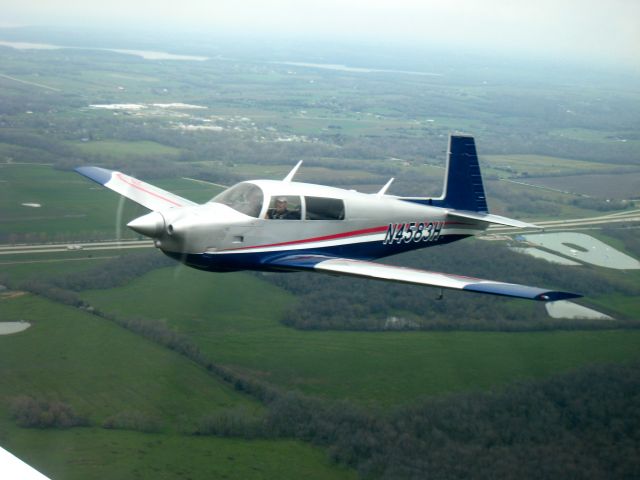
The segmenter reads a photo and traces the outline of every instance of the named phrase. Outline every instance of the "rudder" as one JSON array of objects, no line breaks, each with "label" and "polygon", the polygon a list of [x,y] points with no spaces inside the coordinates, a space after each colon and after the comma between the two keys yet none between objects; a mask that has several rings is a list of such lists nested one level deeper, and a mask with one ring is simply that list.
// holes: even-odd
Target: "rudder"
[{"label": "rudder", "polygon": [[443,193],[443,196],[432,201],[432,205],[476,212],[488,213],[488,208],[474,140],[473,136],[461,135],[451,135],[449,141],[448,156]]}]

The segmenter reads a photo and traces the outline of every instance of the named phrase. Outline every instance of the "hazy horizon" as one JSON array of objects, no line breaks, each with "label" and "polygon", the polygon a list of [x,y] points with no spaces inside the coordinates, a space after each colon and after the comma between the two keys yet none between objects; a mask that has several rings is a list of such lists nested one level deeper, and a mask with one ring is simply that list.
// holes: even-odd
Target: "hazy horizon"
[{"label": "hazy horizon", "polygon": [[299,2],[288,0],[267,1],[245,0],[240,2],[192,0],[184,0],[177,8],[173,2],[129,2],[114,0],[108,3],[88,1],[79,5],[69,0],[50,0],[45,4],[37,0],[8,1],[3,6],[3,19],[0,27],[29,25],[77,27],[124,28],[142,33],[155,32],[186,38],[187,34],[231,35],[249,38],[266,37],[296,41],[318,41],[388,45],[392,47],[405,46],[418,49],[450,49],[546,59],[558,62],[569,61],[596,62],[640,71],[640,2],[621,0],[606,2],[567,0],[557,2],[546,0],[535,2],[492,0],[477,2],[463,0],[446,2],[405,0],[393,2],[386,0],[357,0],[344,4],[334,0]]}]

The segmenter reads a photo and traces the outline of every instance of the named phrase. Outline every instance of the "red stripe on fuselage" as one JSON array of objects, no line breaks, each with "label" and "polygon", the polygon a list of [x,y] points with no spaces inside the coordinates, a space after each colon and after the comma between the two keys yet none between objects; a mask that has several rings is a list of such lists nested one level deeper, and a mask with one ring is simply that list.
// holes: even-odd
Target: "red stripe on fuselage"
[{"label": "red stripe on fuselage", "polygon": [[[382,233],[387,231],[388,226],[380,226],[376,227],[348,232],[318,237],[314,237],[306,239],[270,244],[259,245],[244,247],[223,250],[226,251],[238,251],[250,249],[275,247],[308,243],[319,241],[331,240],[356,236],[374,233]],[[443,226],[455,224],[471,226],[473,225],[460,222],[443,222]]]},{"label": "red stripe on fuselage", "polygon": [[278,243],[236,248],[237,249],[228,249],[224,251],[237,250],[242,250],[258,248],[276,247],[281,246],[292,245],[329,240],[373,233],[379,233],[386,232],[388,226],[380,226],[371,228],[324,236]]},{"label": "red stripe on fuselage", "polygon": [[170,203],[176,206],[183,206],[183,205],[154,192],[148,190],[141,186],[136,184],[127,177],[121,173],[117,171],[116,175],[120,180],[129,185],[135,188],[153,196],[162,200]]}]

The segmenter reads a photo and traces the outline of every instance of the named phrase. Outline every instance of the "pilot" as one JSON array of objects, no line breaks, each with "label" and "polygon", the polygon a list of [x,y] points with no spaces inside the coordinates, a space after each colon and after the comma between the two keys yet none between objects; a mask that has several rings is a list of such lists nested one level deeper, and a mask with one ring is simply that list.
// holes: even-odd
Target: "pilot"
[{"label": "pilot", "polygon": [[299,212],[293,211],[288,210],[288,203],[286,197],[277,197],[275,203],[275,208],[270,208],[267,212],[267,218],[272,219],[299,219]]}]

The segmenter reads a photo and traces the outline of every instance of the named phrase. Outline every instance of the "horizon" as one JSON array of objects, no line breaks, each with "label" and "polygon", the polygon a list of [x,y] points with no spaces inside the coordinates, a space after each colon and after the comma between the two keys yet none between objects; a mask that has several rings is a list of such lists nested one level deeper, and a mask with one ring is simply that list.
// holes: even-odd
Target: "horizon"
[{"label": "horizon", "polygon": [[539,59],[560,63],[600,64],[640,72],[640,26],[636,20],[640,15],[640,3],[627,0],[616,0],[612,3],[542,0],[534,5],[521,1],[491,0],[480,5],[469,0],[450,2],[404,0],[400,2],[355,0],[346,6],[334,0],[304,2],[304,7],[290,0],[262,2],[247,0],[239,3],[184,0],[177,9],[171,2],[128,2],[114,0],[107,5],[100,2],[88,1],[79,6],[68,0],[54,0],[44,5],[36,0],[17,1],[11,0],[4,7],[4,19],[0,27],[11,28],[28,26],[38,28],[122,29],[137,32],[143,37],[160,34],[185,40],[204,39],[222,36],[257,40],[267,38],[275,41],[299,43],[327,43],[348,46],[358,45],[443,51]]}]

